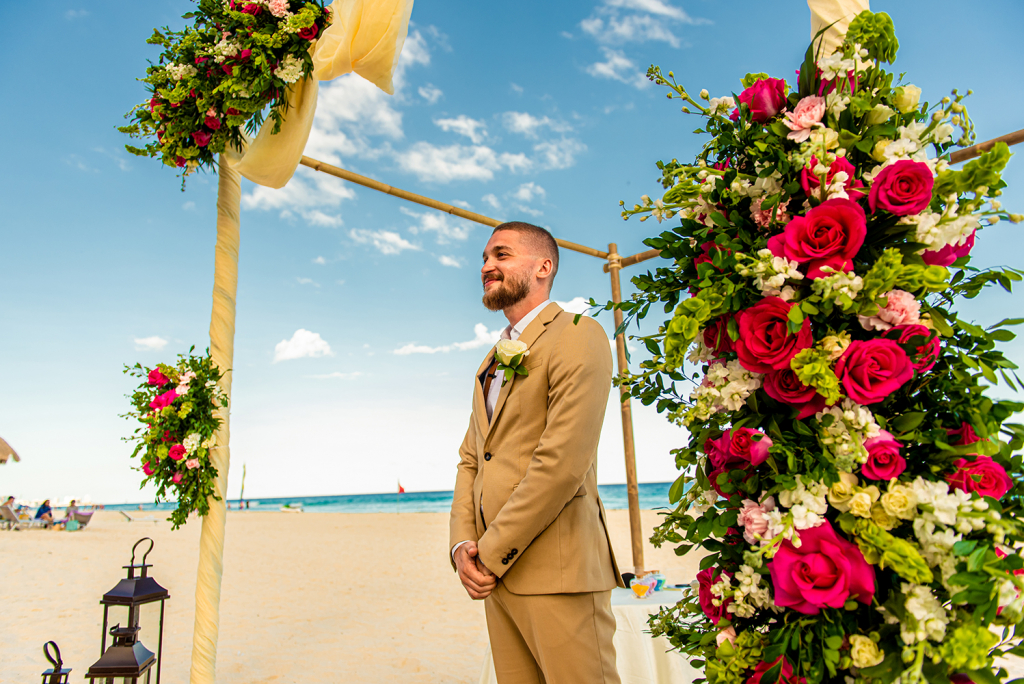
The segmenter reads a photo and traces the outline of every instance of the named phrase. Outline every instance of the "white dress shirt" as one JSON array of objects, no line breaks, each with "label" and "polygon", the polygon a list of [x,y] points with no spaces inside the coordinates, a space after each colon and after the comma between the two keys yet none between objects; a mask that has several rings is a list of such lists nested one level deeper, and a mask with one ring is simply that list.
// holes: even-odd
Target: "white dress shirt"
[{"label": "white dress shirt", "polygon": [[[548,299],[543,302],[526,314],[514,325],[508,325],[500,334],[500,339],[518,340],[527,327],[552,300]],[[488,419],[491,420],[502,387],[503,372],[499,372],[490,384],[489,391],[485,399],[485,403]],[[464,540],[455,545],[452,550],[453,561],[456,550],[464,544],[471,540]]]}]

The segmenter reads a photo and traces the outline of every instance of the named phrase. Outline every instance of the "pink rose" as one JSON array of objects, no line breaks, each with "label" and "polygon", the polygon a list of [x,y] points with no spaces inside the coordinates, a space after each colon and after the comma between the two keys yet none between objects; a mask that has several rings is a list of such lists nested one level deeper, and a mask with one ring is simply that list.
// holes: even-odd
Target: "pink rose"
[{"label": "pink rose", "polygon": [[170,448],[168,455],[172,460],[179,461],[183,459],[186,453],[186,450],[184,446],[180,444],[176,444]]},{"label": "pink rose", "polygon": [[185,462],[186,467],[189,469],[195,469],[199,467],[201,462],[196,458],[191,459],[187,459]]},{"label": "pink rose", "polygon": [[711,587],[718,582],[721,576],[721,571],[717,568],[708,568],[699,572],[696,577],[699,586],[698,593],[698,597],[699,603],[704,613],[713,623],[717,624],[727,613],[727,606],[731,599],[724,601],[722,605],[716,607],[712,601],[716,599],[711,592]]},{"label": "pink rose", "polygon": [[177,397],[177,392],[173,389],[172,389],[159,395],[152,400],[149,405],[153,410],[158,410],[171,405]]},{"label": "pink rose", "polygon": [[854,340],[836,364],[836,372],[849,398],[862,405],[874,404],[883,400],[896,391],[913,377],[913,367],[908,356],[896,342],[886,339],[874,339],[866,341]]},{"label": "pink rose", "polygon": [[768,497],[761,504],[749,499],[743,500],[737,519],[737,524],[744,528],[743,537],[747,543],[755,545],[758,541],[756,535],[764,536],[768,528],[767,514],[775,509],[774,497]]},{"label": "pink rose", "polygon": [[143,472],[148,476],[153,475],[155,471],[151,464],[145,460],[142,465]]},{"label": "pink rose", "polygon": [[752,121],[759,123],[764,123],[776,115],[786,105],[785,86],[785,80],[769,78],[758,81],[743,91],[738,98],[740,102],[746,104],[750,112]]},{"label": "pink rose", "polygon": [[938,250],[928,250],[921,253],[922,258],[927,265],[950,266],[958,259],[969,255],[975,244],[975,237],[976,231],[972,231],[965,241],[963,245],[950,244]]},{"label": "pink rose", "polygon": [[769,396],[779,402],[799,409],[798,420],[802,420],[811,416],[824,409],[826,402],[824,397],[817,392],[815,388],[805,385],[791,368],[784,369],[767,373],[763,380],[763,388]]},{"label": "pink rose", "polygon": [[179,155],[177,155],[175,161],[177,167],[182,167],[186,166],[187,160],[183,157]]},{"label": "pink rose", "polygon": [[173,476],[172,477],[172,482],[176,483],[180,483],[182,479],[183,476],[181,472],[175,472]]},{"label": "pink rose", "polygon": [[192,133],[192,137],[197,146],[201,147],[205,147],[210,141],[213,135],[204,131],[197,131]]},{"label": "pink rose", "polygon": [[747,680],[746,684],[761,684],[763,675],[782,660],[781,669],[775,684],[804,684],[807,680],[803,677],[794,677],[793,667],[784,656],[780,656],[769,663],[762,661],[755,668],[753,673]]},{"label": "pink rose", "polygon": [[209,115],[204,118],[204,125],[212,130],[219,130],[221,126],[220,120],[215,116],[209,116]]},{"label": "pink rose", "polygon": [[772,222],[783,225],[789,222],[792,218],[786,211],[790,200],[786,200],[773,207],[766,209],[762,209],[764,197],[758,197],[751,201],[751,218],[758,227],[763,228],[768,228]]},{"label": "pink rose", "polygon": [[885,330],[898,325],[914,325],[920,322],[920,303],[908,292],[896,289],[886,294],[887,302],[874,316],[867,316],[857,315],[861,325],[865,330]]},{"label": "pink rose", "polygon": [[971,425],[962,421],[961,427],[954,430],[947,430],[947,436],[950,438],[956,438],[956,441],[950,441],[950,444],[957,446],[970,445],[982,440],[976,433]]},{"label": "pink rose", "polygon": [[916,373],[925,373],[933,368],[941,352],[941,346],[938,336],[933,334],[932,330],[921,324],[913,324],[909,325],[895,325],[884,335],[887,339],[895,339],[902,346],[909,343],[918,345],[915,353],[910,356]]},{"label": "pink rose", "polygon": [[925,163],[902,159],[885,168],[874,178],[869,193],[869,206],[873,214],[880,208],[897,216],[906,216],[918,214],[927,208],[931,200],[934,181],[931,170]]},{"label": "pink rose", "polygon": [[790,361],[798,352],[811,346],[813,342],[809,320],[805,318],[797,334],[790,334],[788,328],[788,313],[794,305],[777,297],[765,297],[757,304],[736,314],[740,337],[734,343],[740,364],[748,371],[762,373],[789,368]]},{"label": "pink rose", "polygon": [[255,16],[259,15],[261,11],[261,7],[259,5],[252,3],[245,5],[241,11],[244,13],[249,14]]},{"label": "pink rose", "polygon": [[840,608],[851,598],[869,605],[875,592],[875,571],[865,560],[857,545],[838,536],[827,520],[819,526],[799,531],[800,548],[795,548],[790,540],[784,540],[769,566],[770,574],[775,591],[775,603],[781,607],[787,607],[804,614],[817,614],[825,607]]},{"label": "pink rose", "polygon": [[968,675],[961,673],[950,675],[950,680],[951,684],[976,684]]},{"label": "pink rose", "polygon": [[302,29],[298,32],[298,36],[303,39],[310,40],[315,39],[318,33],[318,27],[314,24],[310,26]]},{"label": "pink rose", "polygon": [[251,55],[252,51],[251,49],[242,49],[239,53],[235,59],[236,61],[243,62],[248,60]]},{"label": "pink rose", "polygon": [[725,315],[714,319],[703,331],[703,340],[706,347],[714,351],[715,355],[720,357],[728,353],[735,351],[734,344],[727,331],[727,325],[729,316]]},{"label": "pink rose", "polygon": [[834,198],[813,208],[803,217],[795,217],[786,226],[783,233],[770,238],[767,246],[774,254],[809,266],[808,273],[809,278],[819,278],[830,274],[821,270],[824,265],[845,273],[852,269],[852,260],[863,244],[866,234],[866,216],[860,205],[850,199]]},{"label": "pink rose", "polygon": [[148,372],[148,385],[162,386],[168,383],[170,380],[157,369],[154,369]]},{"label": "pink rose", "polygon": [[982,496],[987,496],[998,500],[1013,487],[1013,483],[1003,467],[987,456],[973,454],[975,460],[957,459],[953,464],[958,470],[946,478],[952,487],[968,492],[975,492]]},{"label": "pink rose", "polygon": [[798,103],[793,112],[785,112],[783,122],[790,130],[786,138],[798,142],[803,142],[809,139],[812,127],[819,124],[826,111],[826,102],[824,98],[812,95],[802,98]]},{"label": "pink rose", "polygon": [[[857,190],[863,187],[863,182],[855,178],[856,168],[844,157],[838,157],[828,168],[826,175],[826,184],[831,185],[836,175],[841,172],[845,173],[848,178],[844,185],[846,192],[855,200],[863,198],[863,190]],[[813,156],[807,166],[801,169],[800,176],[801,185],[805,193],[809,198],[817,195],[821,182],[820,177],[811,171],[818,165],[818,159]]]},{"label": "pink rose", "polygon": [[743,427],[733,429],[723,434],[723,439],[728,438],[728,448],[730,456],[745,467],[747,465],[755,467],[765,462],[769,455],[769,449],[773,444],[772,440],[765,434],[750,428]]},{"label": "pink rose", "polygon": [[222,71],[229,76],[233,75],[233,65],[225,61],[221,66]]},{"label": "pink rose", "polygon": [[887,481],[897,477],[906,470],[906,460],[899,454],[902,444],[889,432],[881,430],[879,436],[865,441],[864,446],[869,454],[867,462],[861,467],[861,474],[868,479],[881,480]]}]

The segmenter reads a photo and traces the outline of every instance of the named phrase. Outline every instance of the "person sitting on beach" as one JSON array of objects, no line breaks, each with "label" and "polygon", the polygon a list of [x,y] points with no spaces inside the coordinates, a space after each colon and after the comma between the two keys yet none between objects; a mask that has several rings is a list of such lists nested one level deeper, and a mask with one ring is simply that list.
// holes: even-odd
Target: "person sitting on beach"
[{"label": "person sitting on beach", "polygon": [[74,514],[78,513],[78,508],[76,504],[76,500],[71,500],[65,510],[65,517],[56,523],[57,526],[61,528],[65,527],[68,522],[75,519]]},{"label": "person sitting on beach", "polygon": [[49,524],[53,524],[53,517],[49,499],[46,499],[36,512],[35,517],[36,520],[42,520]]},{"label": "person sitting on beach", "polygon": [[16,512],[17,507],[15,503],[15,499],[12,495],[6,499],[3,505],[8,507],[12,512]]}]

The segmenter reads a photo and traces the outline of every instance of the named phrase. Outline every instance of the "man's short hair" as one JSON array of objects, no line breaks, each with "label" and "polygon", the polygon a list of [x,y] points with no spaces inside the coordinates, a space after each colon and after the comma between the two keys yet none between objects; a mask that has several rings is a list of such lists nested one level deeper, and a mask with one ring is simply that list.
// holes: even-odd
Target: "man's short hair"
[{"label": "man's short hair", "polygon": [[553,282],[558,270],[559,260],[559,250],[556,240],[549,231],[542,227],[519,221],[510,221],[497,226],[492,230],[492,235],[499,231],[511,231],[524,235],[532,248],[536,251],[536,255],[543,258],[550,258],[553,264],[552,273],[549,279],[549,284]]}]

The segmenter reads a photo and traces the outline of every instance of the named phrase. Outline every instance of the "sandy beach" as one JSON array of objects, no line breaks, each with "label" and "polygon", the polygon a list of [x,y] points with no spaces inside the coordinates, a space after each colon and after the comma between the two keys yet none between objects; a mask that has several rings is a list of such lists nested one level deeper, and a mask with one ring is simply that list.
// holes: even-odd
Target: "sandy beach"
[{"label": "sandy beach", "polygon": [[[375,514],[310,513],[294,514],[235,511],[228,512],[217,679],[226,684],[252,684],[307,681],[461,683],[478,682],[487,638],[482,604],[469,600],[445,558],[448,536],[447,513]],[[154,539],[151,574],[170,591],[165,630],[163,680],[169,684],[188,682],[200,524],[196,520],[172,533],[169,522],[127,523],[117,512],[100,512],[86,529],[74,533],[44,530],[0,531],[0,601],[3,628],[0,640],[0,683],[35,682],[48,666],[41,651],[45,641],[56,640],[75,681],[82,681],[86,670],[99,656],[102,610],[98,599],[121,579],[135,541],[145,535]],[[678,558],[670,548],[655,549],[647,544],[646,566],[663,570],[671,583],[690,581],[697,571],[697,556]],[[616,553],[623,567],[631,564],[627,511],[608,512]],[[143,610],[142,642],[155,651],[158,609]],[[644,530],[652,530],[660,518],[654,511],[643,512]],[[123,609],[112,620],[123,620]]]}]

